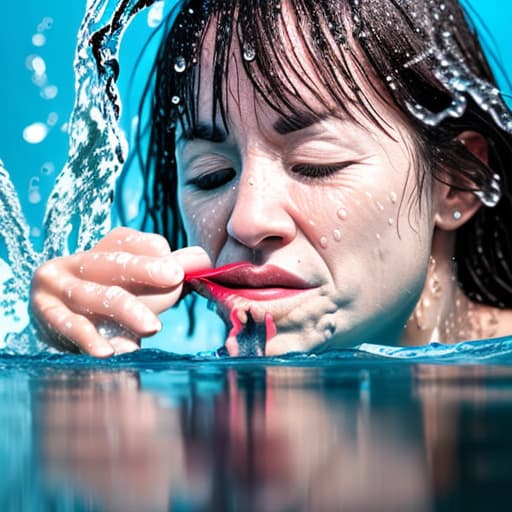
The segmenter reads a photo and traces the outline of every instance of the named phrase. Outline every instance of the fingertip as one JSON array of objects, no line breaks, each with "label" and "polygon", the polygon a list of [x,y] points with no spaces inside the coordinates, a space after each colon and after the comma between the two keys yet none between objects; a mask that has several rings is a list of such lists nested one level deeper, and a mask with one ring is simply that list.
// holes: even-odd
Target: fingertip
[{"label": "fingertip", "polygon": [[101,359],[112,357],[115,353],[114,349],[110,343],[105,342],[101,343],[92,344],[87,347],[86,352],[93,357]]},{"label": "fingertip", "polygon": [[212,268],[212,263],[206,251],[201,246],[191,246],[174,252],[173,254],[185,272],[187,273],[199,270]]},{"label": "fingertip", "polygon": [[118,337],[113,337],[109,341],[115,351],[115,355],[120,355],[134,352],[140,349],[139,345],[134,341],[126,338]]}]

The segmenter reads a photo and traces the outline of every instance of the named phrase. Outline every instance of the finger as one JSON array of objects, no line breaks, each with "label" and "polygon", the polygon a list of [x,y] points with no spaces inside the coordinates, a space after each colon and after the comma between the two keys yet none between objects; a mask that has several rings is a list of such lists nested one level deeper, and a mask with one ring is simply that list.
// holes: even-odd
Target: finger
[{"label": "finger", "polygon": [[181,285],[183,281],[185,273],[203,269],[211,268],[211,262],[206,252],[202,248],[194,246],[178,250],[163,257],[138,256],[124,252],[116,252],[104,253],[92,252],[75,255],[76,260],[74,266],[80,278],[88,281],[92,281],[107,285],[113,284],[125,287],[137,294],[149,294]]},{"label": "finger", "polygon": [[124,354],[133,352],[139,350],[140,348],[139,344],[134,340],[130,338],[120,336],[116,336],[109,339],[109,342],[114,349],[116,355]]},{"label": "finger", "polygon": [[92,281],[106,285],[119,285],[139,293],[155,291],[164,288],[170,288],[178,285],[183,281],[184,272],[179,262],[170,252],[168,256],[162,257],[138,256],[125,252],[112,252],[106,253],[90,252],[76,255],[73,265],[74,275],[86,281]]},{"label": "finger", "polygon": [[[35,307],[39,315],[39,322],[45,324],[46,330],[51,339],[50,343],[54,345],[60,345],[65,347],[67,343],[70,343],[79,350],[92,356],[100,358],[110,357],[114,354],[114,350],[111,344],[107,340],[100,336],[92,322],[87,318],[82,315],[77,314],[70,310],[63,303],[52,301],[52,297],[47,297],[47,301],[42,297],[37,297]],[[37,302],[45,302],[44,306],[40,307]]]},{"label": "finger", "polygon": [[161,330],[161,322],[151,309],[129,292],[118,286],[107,286],[90,282],[82,282],[66,289],[65,297],[61,298],[67,307],[77,313],[91,317],[95,316],[114,319],[116,324],[120,324],[139,337],[149,336]]},{"label": "finger", "polygon": [[[186,273],[211,268],[211,262],[206,252],[201,247],[189,247],[174,252],[173,255],[182,267]],[[168,292],[153,294],[146,294],[139,296],[139,299],[153,311],[158,314],[168,309],[173,306],[179,301],[183,294],[183,286],[181,285]]]},{"label": "finger", "polygon": [[152,233],[146,233],[126,227],[118,227],[113,230],[97,243],[92,252],[108,252],[113,251],[128,252],[136,255],[163,256],[170,254],[171,250],[168,242],[163,236]]},{"label": "finger", "polygon": [[167,310],[176,305],[178,301],[182,298],[183,292],[183,286],[179,286],[172,291],[171,292],[147,295],[138,296],[138,299],[156,314],[159,314]]},{"label": "finger", "polygon": [[200,270],[212,268],[212,264],[208,255],[204,249],[198,246],[193,246],[177,250],[172,253],[177,262],[186,273],[194,272]]}]

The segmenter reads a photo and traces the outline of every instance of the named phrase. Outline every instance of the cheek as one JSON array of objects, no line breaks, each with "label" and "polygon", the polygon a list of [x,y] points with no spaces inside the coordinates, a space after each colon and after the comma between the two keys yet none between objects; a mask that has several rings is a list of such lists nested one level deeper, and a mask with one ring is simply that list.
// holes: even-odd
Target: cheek
[{"label": "cheek", "polygon": [[296,203],[296,210],[302,230],[310,241],[318,250],[323,251],[332,249],[336,251],[340,248],[355,244],[366,247],[376,246],[380,239],[387,237],[391,231],[396,233],[396,227],[399,201],[397,193],[391,187],[387,190],[381,190],[368,184],[354,183],[345,183],[341,186],[337,184],[330,186],[311,188],[305,193],[296,193],[296,197],[301,197]]},{"label": "cheek", "polygon": [[218,253],[224,242],[226,237],[226,229],[227,223],[231,209],[231,202],[229,194],[212,194],[207,197],[197,195],[193,193],[182,193],[180,199],[180,203],[182,215],[188,237],[189,245],[198,245],[204,248],[211,257],[215,257]]}]

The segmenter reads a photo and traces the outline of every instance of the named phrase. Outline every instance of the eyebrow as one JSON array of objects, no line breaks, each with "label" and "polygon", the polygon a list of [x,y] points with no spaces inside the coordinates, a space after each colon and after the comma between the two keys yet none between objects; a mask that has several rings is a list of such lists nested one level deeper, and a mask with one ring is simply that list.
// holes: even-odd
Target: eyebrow
[{"label": "eyebrow", "polygon": [[183,131],[180,138],[186,141],[191,141],[197,139],[203,140],[216,143],[220,143],[225,142],[228,136],[226,132],[217,126],[206,123],[198,123],[194,125],[194,126]]},{"label": "eyebrow", "polygon": [[273,124],[274,130],[280,135],[285,135],[308,128],[328,118],[331,114],[327,112],[323,113],[305,112],[299,112],[286,117],[282,117]]},{"label": "eyebrow", "polygon": [[[280,117],[277,121],[273,123],[273,129],[280,135],[287,135],[310,127],[328,118],[331,114],[327,112],[321,113],[307,112],[305,111],[292,114],[286,117]],[[192,127],[184,130],[179,138],[185,141],[192,141],[197,139],[215,143],[221,143],[225,142],[228,136],[227,132],[215,125],[204,123],[197,123]]]}]

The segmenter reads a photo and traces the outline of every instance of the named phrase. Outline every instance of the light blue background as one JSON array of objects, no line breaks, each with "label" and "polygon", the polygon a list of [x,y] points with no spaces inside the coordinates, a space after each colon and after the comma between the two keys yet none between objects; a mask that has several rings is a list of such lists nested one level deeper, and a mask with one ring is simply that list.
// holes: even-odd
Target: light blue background
[{"label": "light blue background", "polygon": [[[2,29],[0,35],[0,157],[9,171],[17,189],[29,224],[35,231],[32,239],[37,249],[40,241],[36,231],[41,225],[46,197],[52,185],[56,173],[61,169],[67,154],[67,137],[63,125],[67,122],[74,99],[74,81],[72,65],[78,27],[85,8],[85,1],[53,0],[25,0],[21,2],[9,2],[2,10]],[[483,37],[498,55],[509,76],[512,76],[512,5],[510,0],[471,0],[473,5],[491,32],[495,43],[490,42],[488,36]],[[143,12],[129,30],[122,47],[120,89],[125,91],[130,80],[129,69],[138,56],[142,41],[146,39],[150,32],[147,26],[147,13]],[[43,99],[40,94],[41,88],[32,82],[32,73],[26,66],[27,57],[37,54],[45,61],[48,84],[57,86],[59,94],[53,99]],[[57,120],[45,139],[39,144],[28,144],[23,138],[22,134],[25,127],[35,122],[47,123],[49,116]],[[44,18],[53,18],[52,28],[42,31],[47,40],[45,46],[37,47],[32,44],[32,36],[42,29],[40,25]],[[133,111],[126,101],[123,118],[124,125],[127,130]],[[180,328],[171,336],[182,335],[183,327],[179,313],[172,322]],[[141,79],[135,86],[135,99],[141,83]],[[200,344],[191,346],[187,349],[204,348]],[[209,333],[199,332],[199,338],[204,338]],[[506,88],[502,79],[503,92],[510,93]],[[0,256],[4,252],[0,241]],[[53,166],[55,172],[47,174]]]}]

